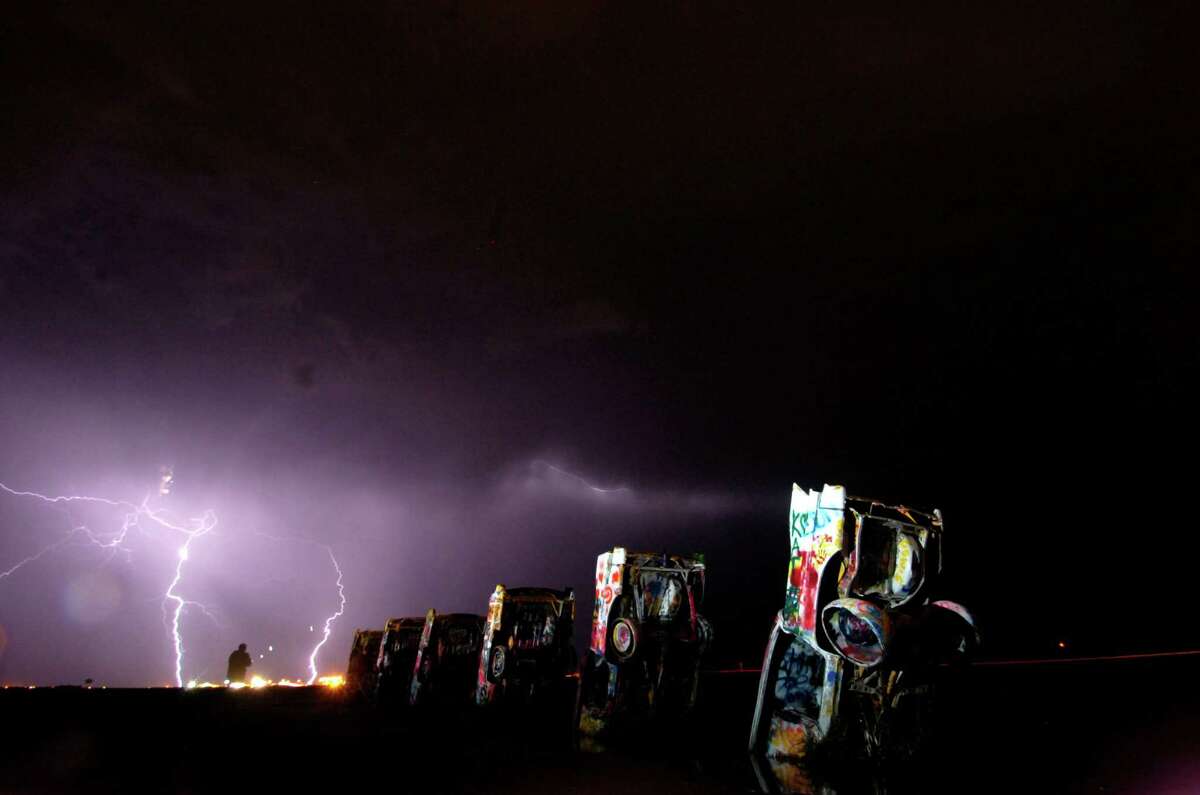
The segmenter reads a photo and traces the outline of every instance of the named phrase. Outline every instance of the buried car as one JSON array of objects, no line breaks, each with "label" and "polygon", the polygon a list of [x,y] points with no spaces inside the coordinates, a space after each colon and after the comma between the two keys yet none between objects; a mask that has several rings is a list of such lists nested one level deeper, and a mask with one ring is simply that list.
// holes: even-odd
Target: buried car
[{"label": "buried car", "polygon": [[390,618],[386,623],[381,638],[375,672],[375,693],[378,700],[385,704],[407,704],[410,685],[426,618],[417,617]]},{"label": "buried car", "polygon": [[623,719],[686,714],[696,703],[700,662],[711,645],[712,631],[706,619],[699,612],[704,598],[705,566],[703,556],[631,552],[619,546],[598,556],[591,639],[587,657],[580,671],[578,727],[582,735],[599,736]]},{"label": "buried car", "polygon": [[963,659],[979,642],[971,614],[958,603],[932,600],[942,568],[942,515],[847,496],[843,486],[826,486],[819,492],[793,487],[790,516],[790,565],[784,605],[778,615],[765,653],[750,737],[750,751],[777,759],[802,759],[817,755],[905,758],[918,752],[927,729],[932,692],[932,674],[936,664]]},{"label": "buried car", "polygon": [[508,588],[499,583],[491,596],[477,671],[476,703],[484,705],[505,701],[522,702],[561,685],[566,677],[575,672],[578,662],[574,644],[575,597],[571,587],[560,590],[537,587]]},{"label": "buried car", "polygon": [[377,676],[377,666],[381,641],[384,633],[380,630],[356,629],[346,672],[345,683],[347,691],[371,698],[374,694]]},{"label": "buried car", "polygon": [[408,699],[410,705],[453,705],[470,703],[473,691],[478,661],[483,638],[484,616],[460,613],[440,614],[430,608],[423,625],[415,660]]}]

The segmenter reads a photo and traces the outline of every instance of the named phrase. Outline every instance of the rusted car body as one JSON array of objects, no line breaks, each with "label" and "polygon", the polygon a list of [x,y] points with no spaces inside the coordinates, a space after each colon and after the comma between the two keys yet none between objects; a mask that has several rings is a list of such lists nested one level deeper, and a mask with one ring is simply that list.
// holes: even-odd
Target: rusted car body
[{"label": "rusted car body", "polygon": [[477,666],[476,704],[487,705],[502,701],[523,702],[561,686],[566,676],[575,672],[578,662],[574,644],[575,596],[572,588],[560,590],[536,587],[508,588],[499,583],[490,597],[482,647]]},{"label": "rusted car body", "polygon": [[621,720],[684,714],[695,705],[700,664],[711,643],[712,630],[700,612],[703,603],[705,580],[704,556],[630,552],[618,546],[598,557],[591,638],[588,654],[580,670],[579,729],[584,736],[601,736]]},{"label": "rusted car body", "polygon": [[356,629],[347,668],[345,683],[348,692],[369,698],[374,697],[376,684],[379,649],[384,632],[380,630]]},{"label": "rusted car body", "polygon": [[440,614],[430,608],[423,625],[413,670],[408,699],[410,706],[433,705],[446,706],[467,704],[471,702],[480,650],[483,642],[484,616],[460,613]]},{"label": "rusted car body", "polygon": [[750,751],[773,759],[798,760],[828,755],[894,759],[911,756],[920,749],[926,730],[932,690],[932,674],[938,663],[954,661],[971,652],[979,640],[972,616],[961,604],[933,599],[942,569],[942,515],[847,496],[843,486],[826,486],[819,492],[793,487],[790,516],[790,567],[783,609],[779,612],[765,653],[750,738]]},{"label": "rusted car body", "polygon": [[386,623],[381,637],[376,667],[375,695],[381,704],[398,705],[408,704],[410,685],[425,622],[423,617],[390,618]]}]

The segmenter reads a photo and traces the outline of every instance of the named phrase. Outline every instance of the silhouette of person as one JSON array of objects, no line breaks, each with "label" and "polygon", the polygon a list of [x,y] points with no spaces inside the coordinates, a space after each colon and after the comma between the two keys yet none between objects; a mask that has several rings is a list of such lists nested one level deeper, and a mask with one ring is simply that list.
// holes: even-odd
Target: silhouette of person
[{"label": "silhouette of person", "polygon": [[228,661],[227,678],[230,683],[238,682],[243,683],[245,682],[247,670],[252,664],[251,656],[246,651],[246,644],[242,642],[235,651],[230,654]]}]

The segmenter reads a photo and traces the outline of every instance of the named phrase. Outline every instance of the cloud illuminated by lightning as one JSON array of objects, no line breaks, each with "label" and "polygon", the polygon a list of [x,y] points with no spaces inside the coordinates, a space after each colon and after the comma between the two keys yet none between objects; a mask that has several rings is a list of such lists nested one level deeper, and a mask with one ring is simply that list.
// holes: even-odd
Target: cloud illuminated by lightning
[{"label": "cloud illuminated by lightning", "polygon": [[544,459],[533,459],[528,464],[523,477],[510,479],[505,486],[510,490],[519,489],[528,494],[535,490],[543,496],[558,496],[570,499],[585,499],[609,509],[640,514],[655,513],[667,515],[698,515],[710,517],[768,512],[776,495],[726,489],[697,489],[693,487],[678,489],[622,485],[602,486],[575,472],[553,464]]}]

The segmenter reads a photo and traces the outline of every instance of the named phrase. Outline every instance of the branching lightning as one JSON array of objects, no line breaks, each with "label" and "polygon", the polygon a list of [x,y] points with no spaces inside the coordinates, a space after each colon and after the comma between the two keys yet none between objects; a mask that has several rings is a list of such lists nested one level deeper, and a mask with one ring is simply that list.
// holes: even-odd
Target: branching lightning
[{"label": "branching lightning", "polygon": [[[214,530],[217,524],[216,514],[210,510],[184,524],[173,522],[163,510],[152,506],[151,499],[161,500],[170,494],[175,479],[170,468],[163,468],[153,495],[148,495],[139,503],[85,495],[50,496],[32,491],[17,490],[0,482],[0,490],[15,497],[36,500],[64,513],[70,524],[70,530],[62,537],[0,571],[0,581],[45,556],[73,542],[92,545],[111,554],[122,553],[129,562],[133,559],[127,542],[133,529],[145,535],[152,525],[182,536],[182,544],[176,548],[173,574],[162,596],[161,605],[163,623],[174,653],[174,674],[176,685],[183,688],[185,647],[181,623],[190,609],[196,609],[215,621],[216,617],[207,606],[184,595],[182,585],[187,565],[194,552],[194,541]],[[281,538],[259,534],[280,541],[301,541],[324,548],[335,571],[339,604],[335,612],[325,619],[321,637],[308,657],[309,684],[331,684],[318,675],[317,656],[330,637],[334,623],[344,613],[346,602],[342,571],[331,546],[303,538]],[[122,514],[120,525],[111,531],[97,531],[71,517],[71,506],[85,504],[103,506],[120,510]]]},{"label": "branching lightning", "polygon": [[342,572],[330,546],[325,546],[326,550],[337,574],[336,586],[338,590],[340,603],[337,611],[325,620],[322,638],[313,649],[309,659],[309,670],[310,676],[306,684],[311,685],[319,678],[316,666],[316,658],[318,653],[330,636],[333,622],[342,615],[346,602],[342,580]]},{"label": "branching lightning", "polygon": [[24,566],[37,560],[46,554],[64,545],[74,537],[74,531],[57,542],[45,547],[36,553],[25,558],[19,561],[8,569],[0,572],[0,579],[6,578]]},{"label": "branching lightning", "polygon": [[[164,593],[162,605],[165,625],[169,631],[175,654],[175,676],[177,685],[183,686],[182,673],[184,649],[180,629],[180,621],[185,607],[195,606],[213,619],[213,613],[201,603],[185,599],[176,591],[183,577],[184,564],[188,559],[192,542],[215,527],[217,520],[213,511],[207,511],[199,518],[192,520],[193,527],[187,528],[168,521],[163,512],[152,508],[149,503],[150,497],[145,497],[140,504],[85,495],[49,496],[35,492],[16,490],[0,482],[0,490],[14,496],[31,498],[53,506],[67,507],[75,503],[97,504],[123,509],[125,513],[119,530],[111,533],[98,533],[84,524],[77,524],[62,538],[18,562],[0,574],[0,579],[7,577],[82,534],[90,544],[113,553],[124,552],[128,558],[130,552],[124,545],[131,529],[144,530],[139,520],[144,519],[185,537],[184,543],[178,550],[173,579]],[[173,476],[168,469],[163,471],[158,488],[159,497],[168,494]],[[169,602],[174,604],[173,610],[169,610]]]},{"label": "branching lightning", "polygon": [[[114,533],[106,535],[95,532],[86,525],[81,524],[73,527],[66,537],[24,560],[6,572],[4,576],[13,573],[22,566],[39,558],[47,552],[63,545],[77,534],[82,533],[92,545],[115,552],[119,550],[129,554],[122,546],[130,530],[136,526],[139,515],[151,515],[145,500],[140,507],[128,502],[88,496],[60,496],[50,497],[34,492],[15,490],[0,482],[0,490],[18,497],[29,497],[54,506],[68,506],[73,503],[91,503],[126,509],[120,529]],[[63,508],[69,519],[71,514]]]},{"label": "branching lightning", "polygon": [[175,654],[175,677],[177,686],[183,686],[182,668],[184,649],[179,626],[184,607],[195,604],[208,614],[208,610],[202,604],[188,600],[174,592],[182,578],[183,568],[188,559],[190,546],[195,539],[211,531],[216,524],[216,516],[210,511],[206,511],[202,517],[193,520],[195,527],[191,530],[173,526],[163,522],[164,525],[185,533],[186,537],[183,546],[179,548],[174,577],[164,594],[163,607],[165,619],[168,602],[174,602],[175,606],[170,618],[170,628]]}]

